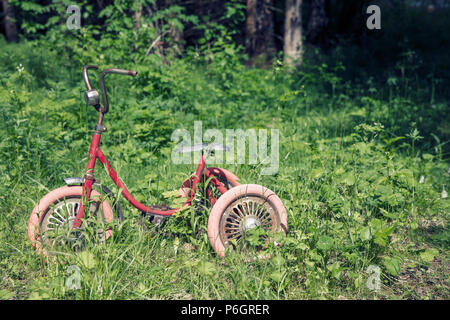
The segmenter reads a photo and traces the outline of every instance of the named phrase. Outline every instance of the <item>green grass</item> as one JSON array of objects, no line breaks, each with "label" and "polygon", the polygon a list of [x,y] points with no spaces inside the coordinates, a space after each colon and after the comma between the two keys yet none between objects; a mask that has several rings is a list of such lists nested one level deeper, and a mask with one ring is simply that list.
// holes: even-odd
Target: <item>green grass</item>
[{"label": "green grass", "polygon": [[[36,255],[27,238],[27,221],[34,204],[49,191],[62,185],[64,176],[82,176],[96,115],[95,110],[84,105],[80,65],[67,66],[50,50],[31,54],[32,43],[9,45],[0,55],[0,107],[2,111],[0,153],[0,298],[5,299],[385,299],[448,299],[448,224],[449,203],[442,193],[449,188],[447,105],[446,101],[435,102],[432,110],[428,99],[413,98],[415,93],[384,95],[390,89],[380,84],[367,87],[343,82],[335,72],[320,70],[291,74],[278,65],[268,70],[249,69],[233,61],[221,68],[211,63],[207,68],[200,61],[174,60],[171,65],[140,64],[138,79],[107,78],[111,108],[104,121],[108,131],[102,136],[102,149],[130,190],[140,200],[150,204],[164,202],[163,192],[176,189],[196,168],[192,165],[175,166],[169,158],[174,143],[169,140],[173,130],[186,127],[192,134],[194,120],[202,120],[204,129],[275,128],[280,130],[280,171],[274,176],[262,176],[258,165],[222,165],[241,178],[241,182],[265,185],[281,198],[288,212],[289,230],[287,237],[280,239],[281,247],[267,246],[270,259],[247,262],[239,253],[229,253],[225,259],[217,258],[207,239],[207,212],[202,215],[192,210],[170,218],[165,228],[152,237],[139,228],[140,213],[121,199],[125,220],[105,244],[89,245],[81,253],[64,256],[55,264]],[[377,293],[365,286],[371,274],[366,272],[370,265],[380,266],[382,286]],[[80,290],[69,290],[66,285],[70,265],[77,265],[82,273]],[[117,194],[117,190],[98,165],[96,175]],[[16,68],[21,62],[26,70],[20,72]]]}]

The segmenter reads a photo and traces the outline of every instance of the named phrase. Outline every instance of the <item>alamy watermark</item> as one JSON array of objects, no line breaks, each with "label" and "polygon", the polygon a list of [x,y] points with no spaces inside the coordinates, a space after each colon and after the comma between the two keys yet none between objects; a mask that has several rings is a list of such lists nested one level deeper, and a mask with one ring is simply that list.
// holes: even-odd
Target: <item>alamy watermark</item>
[{"label": "alamy watermark", "polygon": [[[66,21],[66,25],[69,30],[79,30],[81,27],[81,8],[77,5],[71,5],[67,7],[66,13],[70,14]],[[371,30],[376,29],[381,29],[381,11],[379,5],[369,5],[366,10],[366,13],[370,15],[366,21],[367,28]]]},{"label": "alamy watermark", "polygon": [[[77,5],[71,5],[67,7],[66,13],[70,14],[66,21],[66,25],[69,30],[79,30],[81,27],[81,8]],[[366,13],[370,15],[366,21],[366,25],[369,30],[377,29],[381,29],[381,8],[377,5],[369,5],[366,10]]]},{"label": "alamy watermark", "polygon": [[367,279],[366,285],[368,289],[377,292],[380,290],[381,280],[380,281],[381,270],[379,266],[375,265],[371,265],[367,268],[366,272],[371,275]]},{"label": "alamy watermark", "polygon": [[67,268],[67,274],[69,274],[69,276],[66,281],[66,287],[71,290],[76,290],[80,289],[81,285],[81,271],[79,267],[75,265],[72,265]]},{"label": "alamy watermark", "polygon": [[79,6],[77,5],[69,5],[66,11],[69,14],[71,14],[66,21],[66,25],[69,30],[77,30],[81,28],[81,10]]},{"label": "alamy watermark", "polygon": [[368,18],[366,22],[366,25],[369,30],[377,29],[381,29],[381,10],[379,6],[375,5],[369,5],[367,8],[366,12],[367,14],[371,14]]},{"label": "alamy watermark", "polygon": [[244,131],[243,129],[227,129],[223,130],[215,129],[207,129],[203,134],[203,125],[202,121],[194,121],[194,127],[193,138],[187,129],[177,129],[172,133],[171,140],[177,143],[172,152],[172,161],[176,164],[191,164],[198,163],[201,155],[201,150],[207,154],[206,162],[210,164],[242,164],[261,165],[261,175],[272,175],[277,173],[279,169],[279,129],[270,129],[270,141],[268,129],[248,129]]}]

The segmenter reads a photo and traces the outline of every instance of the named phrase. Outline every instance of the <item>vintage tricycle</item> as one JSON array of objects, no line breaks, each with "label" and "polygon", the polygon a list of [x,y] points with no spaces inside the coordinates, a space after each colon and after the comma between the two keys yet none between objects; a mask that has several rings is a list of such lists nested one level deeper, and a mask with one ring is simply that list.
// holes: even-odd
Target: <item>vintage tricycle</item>
[{"label": "vintage tricycle", "polygon": [[101,136],[107,130],[102,121],[109,110],[108,98],[104,82],[105,75],[111,73],[124,75],[137,76],[137,71],[112,68],[103,70],[99,77],[99,82],[103,105],[101,106],[99,92],[92,88],[88,75],[88,69],[98,69],[97,66],[88,65],[83,68],[83,78],[87,88],[85,95],[86,103],[94,107],[99,112],[89,151],[88,161],[84,178],[64,178],[66,185],[47,193],[33,209],[28,222],[28,236],[39,254],[54,256],[61,247],[80,237],[83,229],[83,221],[90,215],[101,217],[108,227],[99,230],[97,234],[99,238],[105,240],[112,235],[113,229],[110,225],[114,218],[122,220],[122,211],[117,201],[111,206],[108,201],[111,191],[104,185],[99,192],[92,188],[99,185],[94,176],[95,163],[98,159],[127,201],[140,211],[145,219],[157,225],[167,217],[193,204],[200,191],[198,186],[207,182],[208,186],[203,193],[211,210],[208,220],[208,237],[211,245],[219,256],[225,256],[226,249],[236,247],[237,243],[244,242],[247,232],[257,227],[277,232],[287,231],[287,215],[286,210],[278,196],[270,190],[260,185],[239,183],[239,178],[227,170],[216,167],[206,167],[205,158],[216,150],[227,150],[225,146],[214,144],[205,144],[182,147],[179,152],[202,152],[195,174],[186,179],[179,190],[179,197],[185,198],[184,204],[178,208],[152,205],[146,206],[135,199],[131,194],[99,147]]}]

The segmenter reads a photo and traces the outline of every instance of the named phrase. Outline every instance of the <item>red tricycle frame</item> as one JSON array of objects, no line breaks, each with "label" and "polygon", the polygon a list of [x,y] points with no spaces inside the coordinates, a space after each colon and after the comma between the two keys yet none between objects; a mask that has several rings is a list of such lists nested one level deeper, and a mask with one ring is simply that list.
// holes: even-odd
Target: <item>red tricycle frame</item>
[{"label": "red tricycle frame", "polygon": [[[176,208],[170,208],[165,205],[160,206],[156,205],[146,206],[134,198],[116,172],[100,148],[101,135],[106,131],[106,127],[102,124],[104,116],[109,110],[109,105],[104,80],[105,74],[112,73],[136,76],[136,71],[112,68],[103,70],[99,77],[103,106],[100,103],[100,94],[91,86],[87,73],[88,69],[98,69],[98,66],[84,66],[83,71],[83,76],[87,89],[85,93],[86,103],[94,107],[98,112],[98,120],[92,137],[84,179],[74,178],[76,182],[80,182],[82,186],[67,186],[58,188],[45,195],[34,208],[30,216],[28,224],[28,236],[39,253],[48,253],[41,250],[41,230],[48,231],[65,225],[72,229],[79,229],[88,210],[84,209],[89,205],[91,198],[101,196],[93,187],[98,184],[94,176],[96,162],[99,160],[126,200],[145,215],[149,216],[149,220],[157,225],[164,219],[154,219],[158,217],[170,216],[192,205],[200,204],[204,201],[212,206],[208,219],[208,237],[212,246],[219,256],[223,257],[232,240],[239,241],[249,230],[261,226],[274,232],[287,231],[287,213],[281,201],[274,192],[262,186],[254,184],[240,184],[237,177],[232,173],[222,168],[211,167],[206,169],[205,151],[208,156],[213,150],[227,150],[226,146],[216,145],[197,145],[179,149],[179,152],[202,151],[196,171],[184,181],[179,190],[179,198],[186,198],[183,206]],[[114,214],[107,200],[98,202],[102,207],[106,222],[111,222]],[[58,211],[67,200],[72,203],[71,213],[66,203],[67,212],[70,216],[67,220]],[[118,204],[116,208],[120,219],[121,211]],[[52,205],[58,206],[53,212],[49,211]],[[112,230],[107,230],[106,238],[111,235]],[[200,185],[203,192],[197,192]],[[104,186],[103,191],[110,194]],[[65,184],[71,184],[68,179]],[[67,240],[64,235],[62,241]],[[204,199],[199,198],[200,194]]]}]

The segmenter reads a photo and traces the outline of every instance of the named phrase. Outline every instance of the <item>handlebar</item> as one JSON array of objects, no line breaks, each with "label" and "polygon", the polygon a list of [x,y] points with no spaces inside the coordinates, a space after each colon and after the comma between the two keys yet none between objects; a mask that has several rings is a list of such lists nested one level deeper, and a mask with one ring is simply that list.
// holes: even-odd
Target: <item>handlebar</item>
[{"label": "handlebar", "polygon": [[[104,82],[104,78],[106,74],[111,73],[121,74],[124,75],[137,76],[138,73],[136,71],[113,68],[109,68],[102,71],[99,78],[99,82],[100,88],[102,95],[104,107],[101,110],[103,114],[106,114],[109,110],[109,105],[105,86]],[[88,65],[83,68],[83,75],[84,81],[88,90],[92,90],[92,87],[89,80],[87,71],[89,70],[87,69],[98,69],[98,66]]]}]

